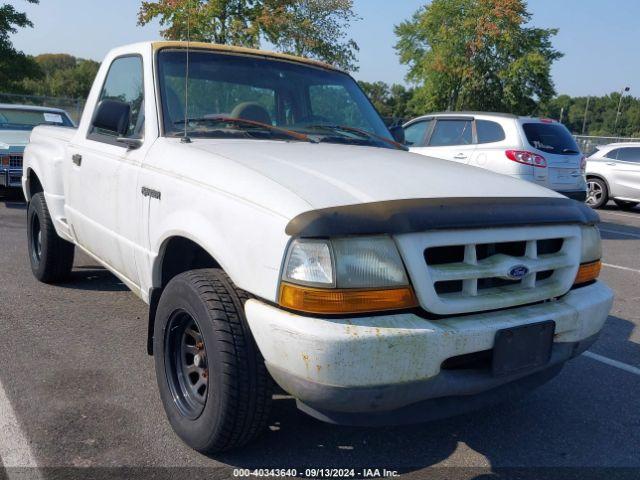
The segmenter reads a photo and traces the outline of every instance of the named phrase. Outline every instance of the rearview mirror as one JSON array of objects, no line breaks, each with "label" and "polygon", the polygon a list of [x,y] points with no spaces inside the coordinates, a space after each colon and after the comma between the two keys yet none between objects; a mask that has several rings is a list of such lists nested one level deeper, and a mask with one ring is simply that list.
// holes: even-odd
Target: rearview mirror
[{"label": "rearview mirror", "polygon": [[397,125],[389,128],[389,130],[393,137],[396,142],[404,145],[405,143],[405,133],[404,129],[401,125]]},{"label": "rearview mirror", "polygon": [[114,133],[118,136],[126,136],[129,127],[131,112],[131,108],[128,103],[115,100],[102,100],[99,104],[92,124],[94,128]]}]

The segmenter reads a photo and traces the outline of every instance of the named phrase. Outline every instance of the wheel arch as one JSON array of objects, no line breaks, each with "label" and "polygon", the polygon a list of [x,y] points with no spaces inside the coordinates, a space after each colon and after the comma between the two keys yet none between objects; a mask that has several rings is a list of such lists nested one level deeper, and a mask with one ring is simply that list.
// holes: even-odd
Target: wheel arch
[{"label": "wheel arch", "polygon": [[204,243],[194,239],[187,234],[175,233],[163,240],[152,269],[152,286],[149,296],[149,316],[147,340],[147,351],[149,355],[153,355],[153,335],[155,320],[155,315],[160,297],[162,292],[171,279],[180,274],[190,270],[209,268],[223,268],[214,255],[209,252],[202,244]]},{"label": "wheel arch", "polygon": [[44,192],[44,188],[39,176],[33,168],[29,167],[26,173],[26,179],[25,196],[28,203],[36,193]]}]

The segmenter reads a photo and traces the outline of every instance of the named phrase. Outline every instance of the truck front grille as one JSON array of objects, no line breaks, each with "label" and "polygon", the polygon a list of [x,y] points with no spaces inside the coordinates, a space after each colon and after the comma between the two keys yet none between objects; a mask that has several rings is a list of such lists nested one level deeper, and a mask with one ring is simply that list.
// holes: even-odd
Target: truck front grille
[{"label": "truck front grille", "polygon": [[521,227],[510,229],[497,229],[430,232],[400,236],[398,241],[419,299],[426,310],[439,314],[465,313],[505,308],[549,299],[563,295],[570,289],[579,265],[580,243],[580,228],[572,226],[553,227]]}]

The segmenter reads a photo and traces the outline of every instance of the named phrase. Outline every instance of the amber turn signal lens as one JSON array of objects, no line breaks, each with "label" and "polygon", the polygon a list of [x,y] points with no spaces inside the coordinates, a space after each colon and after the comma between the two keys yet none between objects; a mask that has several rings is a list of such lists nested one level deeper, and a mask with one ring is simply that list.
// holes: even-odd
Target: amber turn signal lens
[{"label": "amber turn signal lens", "polygon": [[600,260],[589,263],[581,264],[575,279],[574,285],[578,285],[587,283],[593,281],[597,279],[599,275],[601,270],[602,264]]},{"label": "amber turn signal lens", "polygon": [[279,302],[282,307],[307,313],[326,314],[343,314],[366,313],[393,310],[414,308],[419,305],[411,287],[378,290],[338,289],[319,289],[283,283],[280,289],[280,298]]}]

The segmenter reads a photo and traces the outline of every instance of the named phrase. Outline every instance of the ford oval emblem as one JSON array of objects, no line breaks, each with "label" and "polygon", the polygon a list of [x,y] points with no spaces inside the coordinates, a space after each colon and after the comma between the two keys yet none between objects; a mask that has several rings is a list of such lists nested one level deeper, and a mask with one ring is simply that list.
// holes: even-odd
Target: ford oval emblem
[{"label": "ford oval emblem", "polygon": [[520,280],[524,278],[530,271],[529,268],[524,265],[516,265],[509,270],[508,275],[509,278],[515,280]]}]

